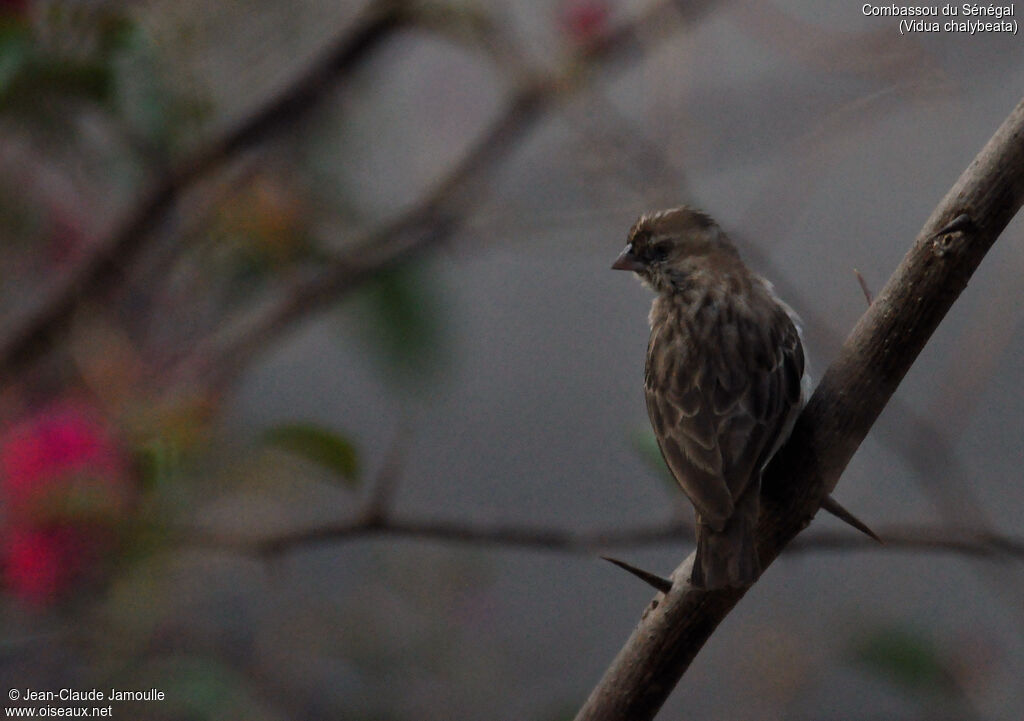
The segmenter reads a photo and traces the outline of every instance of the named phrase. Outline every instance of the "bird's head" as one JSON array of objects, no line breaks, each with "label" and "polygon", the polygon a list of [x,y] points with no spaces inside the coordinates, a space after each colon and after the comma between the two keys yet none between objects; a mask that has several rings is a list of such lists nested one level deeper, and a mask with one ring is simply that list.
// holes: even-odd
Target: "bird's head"
[{"label": "bird's head", "polygon": [[738,252],[714,220],[703,212],[685,206],[641,216],[630,230],[627,245],[612,266],[613,269],[633,271],[657,293],[669,292],[682,286],[693,273],[703,270],[711,270],[722,265],[733,265],[739,261]]}]

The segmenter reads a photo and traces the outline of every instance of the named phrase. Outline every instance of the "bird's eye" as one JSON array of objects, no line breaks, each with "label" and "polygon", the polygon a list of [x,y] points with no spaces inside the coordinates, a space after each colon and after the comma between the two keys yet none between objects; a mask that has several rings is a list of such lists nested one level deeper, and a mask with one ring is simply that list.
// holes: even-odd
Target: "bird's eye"
[{"label": "bird's eye", "polygon": [[651,262],[660,262],[665,260],[668,255],[668,247],[664,244],[650,246],[647,254]]}]

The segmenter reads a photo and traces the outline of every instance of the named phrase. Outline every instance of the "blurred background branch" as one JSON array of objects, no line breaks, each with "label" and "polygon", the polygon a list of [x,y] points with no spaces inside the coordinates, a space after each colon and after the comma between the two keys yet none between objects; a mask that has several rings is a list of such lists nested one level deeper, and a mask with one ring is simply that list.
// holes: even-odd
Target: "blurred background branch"
[{"label": "blurred background branch", "polygon": [[91,302],[91,296],[110,292],[110,283],[124,280],[119,276],[150,239],[152,232],[188,188],[241,153],[277,134],[290,129],[314,108],[330,89],[403,24],[403,16],[392,3],[380,3],[363,19],[346,28],[341,37],[322,59],[296,78],[287,88],[208,145],[195,152],[175,170],[168,173],[140,198],[106,238],[97,242],[27,309],[5,323],[0,338],[0,377],[9,383],[21,365],[31,360],[55,340],[54,336],[69,320],[76,305]]},{"label": "blurred background branch", "polygon": [[[675,521],[634,528],[617,527],[587,531],[517,525],[475,525],[460,521],[397,518],[373,515],[337,523],[296,530],[265,538],[247,538],[223,532],[211,533],[201,527],[180,533],[182,545],[252,554],[263,557],[271,557],[326,543],[341,543],[376,537],[400,539],[407,538],[469,544],[481,544],[546,551],[592,555],[609,548],[632,548],[668,544],[692,543],[693,524]],[[969,529],[941,525],[921,526],[880,526],[877,530],[884,540],[882,546],[852,533],[822,531],[810,532],[785,548],[785,553],[816,551],[924,552],[996,559],[1024,560],[1024,539],[999,535],[980,536]]]}]

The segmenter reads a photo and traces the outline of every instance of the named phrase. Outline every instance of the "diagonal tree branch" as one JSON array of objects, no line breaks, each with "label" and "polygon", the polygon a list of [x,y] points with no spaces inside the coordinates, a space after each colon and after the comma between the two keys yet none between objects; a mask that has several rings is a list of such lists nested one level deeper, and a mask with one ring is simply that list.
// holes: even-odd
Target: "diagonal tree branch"
[{"label": "diagonal tree branch", "polygon": [[[758,534],[761,563],[767,568],[785,546],[810,523],[824,497],[834,489],[845,467],[924,346],[1000,233],[1024,202],[1024,100],[1013,111],[935,209],[906,256],[852,332],[798,420],[791,437],[766,470]],[[576,721],[640,721],[653,718],[704,643],[743,596],[744,590],[702,591],[685,584],[693,561],[691,554],[674,573],[675,587],[667,594],[659,594],[579,712]],[[937,232],[962,213],[973,221],[967,230],[936,236]]]},{"label": "diagonal tree branch", "polygon": [[548,94],[548,84],[541,82],[525,86],[514,94],[506,109],[435,189],[410,210],[358,242],[312,277],[300,279],[276,302],[267,307],[259,307],[241,322],[201,342],[174,372],[183,379],[199,378],[214,388],[226,386],[251,362],[257,351],[299,321],[336,302],[378,273],[415,253],[440,243],[460,228],[482,188],[481,175],[518,147],[518,140],[532,127],[545,108],[543,100]]}]

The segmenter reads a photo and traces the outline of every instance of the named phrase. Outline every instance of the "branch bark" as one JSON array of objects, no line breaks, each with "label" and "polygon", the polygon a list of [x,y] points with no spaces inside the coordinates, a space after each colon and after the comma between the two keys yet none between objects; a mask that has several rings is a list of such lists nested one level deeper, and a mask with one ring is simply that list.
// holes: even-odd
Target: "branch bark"
[{"label": "branch bark", "polygon": [[[798,420],[791,437],[766,470],[762,492],[762,511],[758,531],[758,551],[765,568],[810,523],[824,497],[833,491],[845,467],[920,352],[1002,230],[1024,202],[1024,101],[1020,102],[934,210],[904,259],[851,333]],[[744,590],[700,591],[686,584],[693,558],[691,554],[673,574],[675,585],[668,594],[657,594],[639,624],[578,713],[577,721],[639,721],[653,718],[704,643],[744,594]],[[972,220],[967,230],[936,236],[936,232],[962,213]]]}]

